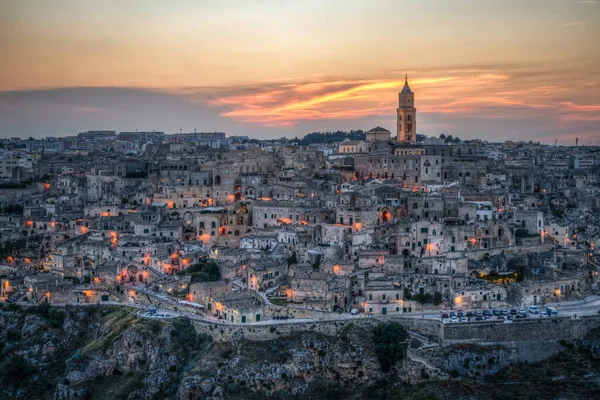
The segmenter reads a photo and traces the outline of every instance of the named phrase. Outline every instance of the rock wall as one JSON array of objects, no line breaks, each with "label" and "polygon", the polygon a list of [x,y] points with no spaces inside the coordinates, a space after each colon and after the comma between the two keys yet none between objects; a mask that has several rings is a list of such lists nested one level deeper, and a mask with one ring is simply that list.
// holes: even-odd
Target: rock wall
[{"label": "rock wall", "polygon": [[270,321],[264,324],[235,324],[215,323],[198,320],[192,320],[197,332],[209,334],[217,341],[226,341],[244,339],[257,341],[270,340],[280,337],[290,336],[300,332],[315,332],[334,337],[342,329],[351,324],[364,328],[372,327],[384,321],[395,321],[401,323],[406,329],[417,332],[436,342],[441,340],[441,322],[429,319],[390,317],[388,318],[358,318],[345,320],[317,321],[312,322],[288,320],[284,322]]},{"label": "rock wall", "polygon": [[264,315],[270,317],[281,316],[298,319],[308,319],[331,320],[340,318],[340,314],[335,312],[319,310],[314,310],[303,308],[297,308],[290,306],[270,306],[268,305],[264,307]]},{"label": "rock wall", "polygon": [[496,342],[542,341],[554,341],[562,339],[581,339],[594,328],[600,327],[600,316],[585,316],[577,319],[565,318],[540,318],[521,320],[512,323],[492,322],[475,322],[456,324],[444,324],[442,330],[442,341],[444,345],[469,341]]}]

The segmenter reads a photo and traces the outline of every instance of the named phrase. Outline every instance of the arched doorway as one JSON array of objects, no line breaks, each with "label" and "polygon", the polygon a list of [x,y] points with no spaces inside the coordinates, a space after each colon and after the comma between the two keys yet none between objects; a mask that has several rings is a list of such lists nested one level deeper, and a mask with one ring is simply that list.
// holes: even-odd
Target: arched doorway
[{"label": "arched doorway", "polygon": [[392,256],[393,255],[397,254],[397,241],[395,236],[391,236],[388,240],[388,244],[389,252]]}]

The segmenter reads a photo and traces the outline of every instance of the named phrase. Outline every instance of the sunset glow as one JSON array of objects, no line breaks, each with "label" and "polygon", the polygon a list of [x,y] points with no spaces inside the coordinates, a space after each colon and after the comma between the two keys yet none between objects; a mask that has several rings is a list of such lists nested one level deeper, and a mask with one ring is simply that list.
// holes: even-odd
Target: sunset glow
[{"label": "sunset glow", "polygon": [[452,134],[465,138],[570,141],[577,136],[583,142],[599,141],[600,101],[600,51],[594,39],[600,36],[600,3],[593,1],[492,1],[458,0],[454,2],[383,1],[280,1],[248,2],[229,0],[216,3],[179,0],[170,2],[65,0],[62,7],[43,0],[20,2],[0,0],[0,48],[5,60],[0,69],[0,133],[3,137],[48,134],[63,136],[98,127],[120,130],[155,129],[168,132],[201,130],[265,138],[301,136],[311,131],[369,129],[377,125],[393,130],[397,95],[408,73],[420,115],[419,132],[427,135]]}]

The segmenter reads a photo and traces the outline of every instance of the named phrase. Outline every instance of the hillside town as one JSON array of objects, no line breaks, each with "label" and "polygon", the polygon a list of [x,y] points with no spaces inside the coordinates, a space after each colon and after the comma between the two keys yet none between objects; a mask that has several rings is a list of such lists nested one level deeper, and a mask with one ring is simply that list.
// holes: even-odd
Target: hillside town
[{"label": "hillside town", "polygon": [[74,136],[0,140],[1,301],[23,304],[126,304],[175,310],[228,324],[249,324],[281,319],[337,319],[464,310],[518,309],[584,299],[598,290],[598,266],[596,246],[600,244],[600,147],[584,146],[555,146],[529,142],[465,140],[416,135],[417,108],[407,80],[400,92],[395,133],[378,126],[364,133],[364,139],[304,144],[300,139],[259,140],[219,133],[190,133],[87,131]]}]

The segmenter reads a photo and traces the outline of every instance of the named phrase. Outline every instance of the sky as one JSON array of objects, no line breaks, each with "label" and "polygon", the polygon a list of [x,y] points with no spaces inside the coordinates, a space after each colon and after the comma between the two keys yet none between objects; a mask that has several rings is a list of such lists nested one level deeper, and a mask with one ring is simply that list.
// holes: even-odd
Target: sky
[{"label": "sky", "polygon": [[256,0],[0,0],[0,137],[69,136],[85,130],[154,130],[167,132],[216,131],[259,138],[300,137],[312,131],[367,130],[378,125],[395,131],[395,111],[406,74],[415,96],[418,133],[437,137],[441,133],[467,139],[478,138],[491,141],[528,140],[564,144],[600,144],[600,0],[575,1],[569,0]]}]

